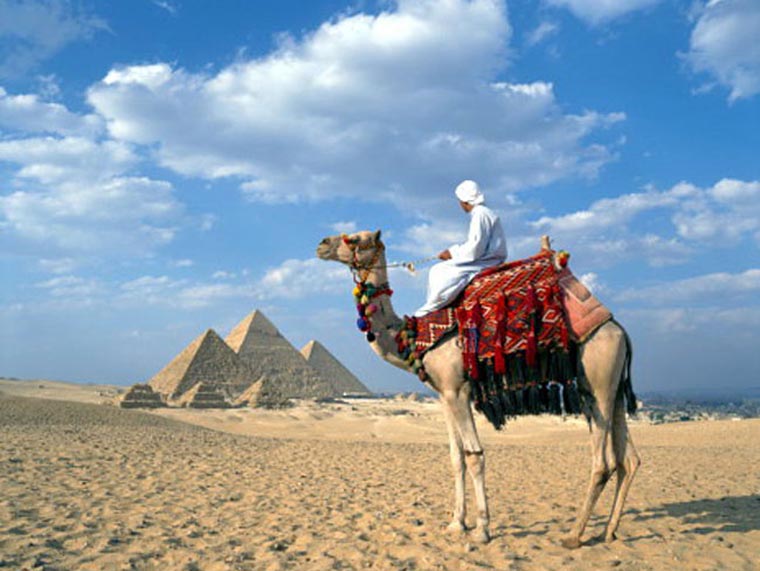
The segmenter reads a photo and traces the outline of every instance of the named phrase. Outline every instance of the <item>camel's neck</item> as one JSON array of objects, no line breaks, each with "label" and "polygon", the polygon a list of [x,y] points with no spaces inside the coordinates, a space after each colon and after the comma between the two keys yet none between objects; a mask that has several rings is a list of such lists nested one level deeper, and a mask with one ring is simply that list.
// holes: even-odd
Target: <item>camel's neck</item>
[{"label": "camel's neck", "polygon": [[[396,314],[389,294],[382,293],[372,300],[378,307],[377,311],[372,315],[370,320],[375,339],[370,345],[379,356],[395,365],[408,370],[406,364],[399,354],[396,341],[396,337],[403,325],[402,319]],[[371,270],[366,278],[366,282],[380,288],[389,286],[385,255],[383,252],[378,259],[376,267]]]}]

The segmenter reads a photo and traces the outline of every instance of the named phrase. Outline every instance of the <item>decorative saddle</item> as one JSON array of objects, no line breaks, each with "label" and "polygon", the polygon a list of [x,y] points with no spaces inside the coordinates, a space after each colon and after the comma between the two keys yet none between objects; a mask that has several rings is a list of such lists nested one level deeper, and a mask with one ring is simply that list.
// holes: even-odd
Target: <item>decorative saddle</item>
[{"label": "decorative saddle", "polygon": [[458,331],[466,373],[472,385],[472,396],[476,407],[499,429],[507,416],[548,412],[581,413],[583,395],[579,393],[577,383],[577,344],[584,341],[613,316],[567,268],[555,265],[555,251],[544,250],[535,256],[489,268],[476,276],[458,298],[449,306],[420,318],[406,317],[404,327],[397,338],[399,350],[423,379],[422,357],[452,331]]}]

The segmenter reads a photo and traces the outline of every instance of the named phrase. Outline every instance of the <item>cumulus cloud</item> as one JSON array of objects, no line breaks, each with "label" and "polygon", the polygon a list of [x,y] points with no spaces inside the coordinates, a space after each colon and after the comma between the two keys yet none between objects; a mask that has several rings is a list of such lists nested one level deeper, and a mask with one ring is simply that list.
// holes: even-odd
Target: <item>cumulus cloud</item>
[{"label": "cumulus cloud", "polygon": [[690,49],[685,57],[695,72],[705,72],[730,89],[729,101],[734,101],[738,99],[751,97],[760,92],[760,43],[757,38],[760,28],[760,4],[755,0],[710,0],[703,8],[690,37]]},{"label": "cumulus cloud", "polygon": [[185,209],[174,196],[174,189],[170,183],[130,174],[141,160],[131,144],[102,138],[103,121],[95,115],[78,115],[60,104],[44,102],[34,95],[10,95],[0,88],[0,128],[9,129],[0,140],[0,164],[8,163],[11,175],[0,184],[0,226],[3,230],[3,242],[19,241],[40,247],[48,257],[52,253],[65,257],[72,253],[115,252],[122,254],[143,254],[155,247],[171,241]]},{"label": "cumulus cloud", "polygon": [[63,184],[51,189],[36,191],[18,191],[0,198],[0,212],[5,227],[12,230],[20,237],[57,246],[65,250],[88,251],[116,248],[122,252],[138,250],[169,242],[174,236],[174,228],[160,224],[175,217],[181,206],[172,198],[172,188],[169,183],[140,178],[115,178],[100,185]]},{"label": "cumulus cloud", "polygon": [[119,140],[151,146],[161,164],[181,174],[208,178],[237,177],[250,198],[269,202],[325,199],[343,196],[389,201],[430,212],[440,208],[440,192],[470,175],[475,160],[482,184],[506,192],[576,176],[592,177],[615,156],[609,145],[585,141],[625,118],[622,114],[587,111],[577,114],[563,113],[550,83],[499,83],[494,80],[508,63],[511,32],[504,3],[498,0],[405,1],[378,15],[352,14],[330,21],[302,38],[284,40],[276,51],[264,57],[239,61],[214,74],[192,72],[161,63],[115,68],[89,90],[88,100],[106,120],[110,135]]},{"label": "cumulus cloud", "polygon": [[358,229],[357,223],[354,221],[339,221],[330,225],[330,228],[334,231],[340,233],[344,233],[348,234],[356,232]]},{"label": "cumulus cloud", "polygon": [[79,115],[71,112],[61,104],[42,101],[39,96],[34,94],[10,95],[0,86],[0,128],[7,130],[16,130],[26,133],[52,133],[73,136],[90,136],[98,134],[104,128],[102,119],[93,114]]},{"label": "cumulus cloud", "polygon": [[275,267],[268,269],[257,285],[263,299],[280,298],[297,299],[319,294],[334,293],[346,289],[350,285],[349,271],[345,266],[320,260],[315,258],[304,260],[290,259]]},{"label": "cumulus cloud", "polygon": [[77,7],[72,3],[62,0],[6,0],[0,3],[0,77],[21,75],[37,67],[39,63],[53,55],[69,44],[78,41],[87,40],[100,31],[108,29],[104,20]]},{"label": "cumulus cloud", "polygon": [[702,300],[714,300],[719,297],[723,303],[728,299],[740,297],[755,296],[760,292],[760,269],[754,268],[740,273],[734,274],[724,272],[707,274],[682,280],[673,281],[650,287],[625,290],[614,296],[619,301],[628,302],[637,301],[649,304],[685,303]]},{"label": "cumulus cloud", "polygon": [[597,25],[605,23],[620,17],[631,12],[651,7],[657,4],[661,0],[547,0],[548,3],[553,5],[567,8],[577,17],[592,25]]},{"label": "cumulus cloud", "polygon": [[[528,224],[535,232],[548,234],[558,243],[573,244],[594,255],[600,261],[620,260],[633,256],[644,258],[652,265],[661,265],[688,260],[697,245],[708,244],[713,247],[731,246],[748,237],[760,246],[760,182],[723,179],[710,188],[701,188],[689,183],[682,182],[665,191],[649,188],[644,191],[596,201],[587,209],[557,216],[544,216]],[[645,216],[650,219],[659,212],[666,228],[658,233],[651,231],[641,233],[640,227]]]}]

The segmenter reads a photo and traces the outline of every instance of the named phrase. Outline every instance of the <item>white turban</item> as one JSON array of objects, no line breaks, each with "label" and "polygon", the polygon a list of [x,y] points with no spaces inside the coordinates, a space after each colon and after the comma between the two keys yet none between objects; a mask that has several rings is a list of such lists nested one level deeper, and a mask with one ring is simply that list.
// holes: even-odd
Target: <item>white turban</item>
[{"label": "white turban", "polygon": [[465,180],[456,187],[455,192],[457,198],[463,202],[473,205],[479,205],[485,203],[485,198],[476,182],[471,180]]}]

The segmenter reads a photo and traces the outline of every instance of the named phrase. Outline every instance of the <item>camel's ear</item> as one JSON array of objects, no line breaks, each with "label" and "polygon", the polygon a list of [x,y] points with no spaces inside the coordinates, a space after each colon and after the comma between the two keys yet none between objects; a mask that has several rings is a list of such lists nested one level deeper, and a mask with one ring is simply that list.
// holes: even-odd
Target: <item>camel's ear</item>
[{"label": "camel's ear", "polygon": [[375,242],[379,242],[381,237],[381,230],[377,230],[375,233],[373,238]]}]

